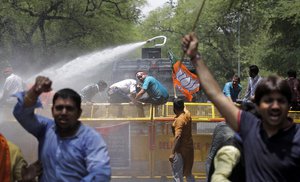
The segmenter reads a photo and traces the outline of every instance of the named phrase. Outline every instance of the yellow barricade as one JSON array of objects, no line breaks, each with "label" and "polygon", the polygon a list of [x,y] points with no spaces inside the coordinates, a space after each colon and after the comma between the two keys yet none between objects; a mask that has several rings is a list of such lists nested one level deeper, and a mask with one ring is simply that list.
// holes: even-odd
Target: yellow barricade
[{"label": "yellow barricade", "polygon": [[[173,138],[171,130],[171,126],[174,116],[172,103],[169,102],[164,105],[158,106],[154,106],[147,104],[138,106],[126,103],[118,104],[101,103],[87,104],[82,105],[83,112],[80,120],[93,127],[102,134],[108,145],[111,158],[112,172],[113,178],[132,178],[136,179],[170,177],[172,176],[170,164],[168,160],[173,143]],[[191,113],[193,121],[192,129],[195,151],[195,157],[193,170],[193,174],[198,178],[205,179],[205,161],[210,148],[212,133],[217,123],[224,120],[218,111],[212,103],[185,103],[186,107]],[[21,145],[23,151],[31,151],[34,147],[36,152],[37,143],[31,138],[26,141],[26,145]],[[38,109],[36,113],[51,117],[51,106],[46,106],[42,109]],[[3,110],[2,115],[6,117],[5,121],[16,121],[11,114],[12,108]],[[300,123],[300,112],[290,111],[289,116],[293,118],[295,122]],[[33,162],[37,157],[32,155],[32,151],[28,156],[25,152],[25,156],[29,162]],[[20,144],[24,143],[24,137],[22,142],[14,141],[15,143]],[[1,126],[6,129],[7,123]],[[4,133],[9,136],[9,132]],[[27,145],[30,149],[26,149]],[[15,126],[21,129],[18,125]]]}]

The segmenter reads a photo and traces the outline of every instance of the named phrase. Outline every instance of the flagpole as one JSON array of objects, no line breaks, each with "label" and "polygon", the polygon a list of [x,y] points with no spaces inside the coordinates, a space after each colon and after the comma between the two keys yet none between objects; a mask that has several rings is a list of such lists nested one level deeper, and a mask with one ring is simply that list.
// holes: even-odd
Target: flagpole
[{"label": "flagpole", "polygon": [[[206,0],[203,0],[202,4],[199,10],[195,21],[192,28],[192,32],[194,32],[196,28],[197,24],[199,20],[199,18],[201,14]],[[181,57],[180,64],[181,65],[183,61],[185,56],[185,52],[183,52]]]},{"label": "flagpole", "polygon": [[177,94],[174,82],[173,84],[173,88],[174,94],[174,98],[177,98]]}]

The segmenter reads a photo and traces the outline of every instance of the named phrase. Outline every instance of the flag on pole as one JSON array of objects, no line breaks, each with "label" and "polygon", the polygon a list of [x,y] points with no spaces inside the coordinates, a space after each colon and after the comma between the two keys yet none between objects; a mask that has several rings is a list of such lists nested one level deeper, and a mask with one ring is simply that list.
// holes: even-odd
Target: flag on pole
[{"label": "flag on pole", "polygon": [[195,93],[199,91],[200,89],[200,84],[197,75],[194,74],[190,72],[184,64],[177,60],[173,54],[169,50],[169,55],[172,62],[173,63],[172,68],[172,76],[174,87],[175,87],[186,97],[188,101],[192,101],[193,95]]}]

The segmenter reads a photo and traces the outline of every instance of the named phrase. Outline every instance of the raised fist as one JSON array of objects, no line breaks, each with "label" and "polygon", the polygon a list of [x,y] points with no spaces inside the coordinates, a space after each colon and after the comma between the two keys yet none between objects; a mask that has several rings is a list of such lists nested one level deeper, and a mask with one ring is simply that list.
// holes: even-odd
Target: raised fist
[{"label": "raised fist", "polygon": [[35,85],[34,83],[33,88],[34,92],[38,94],[39,95],[44,92],[48,92],[52,90],[51,85],[52,85],[52,81],[47,77],[43,76],[39,76],[36,78]]}]

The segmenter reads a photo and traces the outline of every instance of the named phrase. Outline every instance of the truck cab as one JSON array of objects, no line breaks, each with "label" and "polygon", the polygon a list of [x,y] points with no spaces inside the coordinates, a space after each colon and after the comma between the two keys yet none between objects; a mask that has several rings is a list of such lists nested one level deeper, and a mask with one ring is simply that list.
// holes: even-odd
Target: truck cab
[{"label": "truck cab", "polygon": [[[162,52],[160,47],[155,48],[142,48],[142,58],[137,59],[133,60],[119,60],[114,63],[113,67],[111,80],[113,83],[120,81],[124,79],[135,78],[135,74],[139,71],[143,71],[154,77],[158,80],[168,89],[169,95],[169,101],[172,101],[175,95],[174,90],[172,76],[172,66],[173,62],[169,57],[162,58],[161,53]],[[190,61],[185,59],[183,63],[191,72],[195,72],[195,68],[191,65]],[[181,97],[184,98],[183,94],[177,89],[175,89],[177,97]],[[199,97],[194,97],[197,98]]]}]

